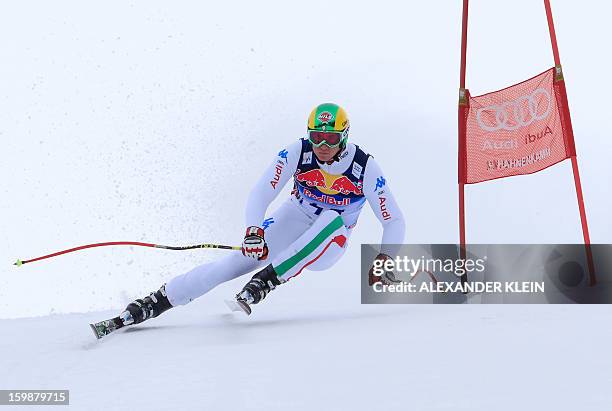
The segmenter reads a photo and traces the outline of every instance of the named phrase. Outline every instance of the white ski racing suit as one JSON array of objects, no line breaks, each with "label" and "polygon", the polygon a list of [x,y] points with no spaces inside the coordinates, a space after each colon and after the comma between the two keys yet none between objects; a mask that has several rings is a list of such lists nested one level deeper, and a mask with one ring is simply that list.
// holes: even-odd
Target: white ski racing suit
[{"label": "white ski racing suit", "polygon": [[[271,263],[281,282],[285,281],[301,273],[306,269],[317,271],[328,269],[340,259],[347,247],[349,238],[366,200],[383,226],[381,253],[393,256],[404,239],[405,225],[403,216],[390,190],[384,175],[375,160],[354,144],[349,143],[332,164],[318,163],[309,140],[302,139],[279,152],[275,159],[252,189],[246,207],[246,226],[259,226],[265,229],[265,239],[269,248],[269,257],[261,262],[236,252],[216,261],[201,265],[184,274],[177,276],[167,283],[166,290],[169,301],[173,306],[186,304],[220,284],[259,269]],[[266,218],[266,209],[292,177],[294,185],[291,197]]]}]

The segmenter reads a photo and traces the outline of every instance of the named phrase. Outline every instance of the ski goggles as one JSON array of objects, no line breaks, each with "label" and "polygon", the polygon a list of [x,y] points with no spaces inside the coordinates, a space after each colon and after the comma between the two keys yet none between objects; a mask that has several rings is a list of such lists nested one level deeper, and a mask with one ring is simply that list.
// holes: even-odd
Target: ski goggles
[{"label": "ski goggles", "polygon": [[312,130],[308,130],[308,136],[310,141],[314,147],[319,147],[324,144],[331,148],[337,147],[341,144],[343,137],[344,132],[332,132]]}]

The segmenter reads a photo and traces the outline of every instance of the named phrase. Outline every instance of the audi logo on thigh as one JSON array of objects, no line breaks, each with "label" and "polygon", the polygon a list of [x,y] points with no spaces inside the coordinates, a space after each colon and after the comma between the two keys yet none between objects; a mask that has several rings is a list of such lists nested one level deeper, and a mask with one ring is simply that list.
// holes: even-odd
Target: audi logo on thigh
[{"label": "audi logo on thigh", "polygon": [[[529,125],[535,121],[542,120],[548,117],[552,108],[552,98],[549,92],[542,88],[538,88],[529,95],[522,96],[513,101],[504,102],[499,105],[493,105],[478,109],[476,115],[478,125],[484,130],[491,132],[499,130],[506,130],[511,131]],[[546,109],[542,111],[543,104],[546,104]]]}]

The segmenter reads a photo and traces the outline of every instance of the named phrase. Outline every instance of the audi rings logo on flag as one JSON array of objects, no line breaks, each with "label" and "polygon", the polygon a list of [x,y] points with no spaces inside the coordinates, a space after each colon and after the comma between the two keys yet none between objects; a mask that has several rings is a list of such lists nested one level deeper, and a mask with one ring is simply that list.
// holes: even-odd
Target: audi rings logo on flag
[{"label": "audi rings logo on flag", "polygon": [[571,130],[565,128],[562,109],[563,105],[555,81],[555,67],[522,82],[478,96],[468,95],[468,104],[460,107],[460,121],[464,121],[465,143],[464,181],[468,184],[517,175],[531,174],[544,169],[569,157]]},{"label": "audi rings logo on flag", "polygon": [[478,109],[476,113],[476,119],[478,124],[483,130],[491,132],[502,130],[512,131],[529,125],[536,121],[545,119],[550,115],[553,104],[551,94],[545,89],[541,88],[537,88],[529,95],[522,96],[512,101],[507,101],[497,105],[493,105]]}]

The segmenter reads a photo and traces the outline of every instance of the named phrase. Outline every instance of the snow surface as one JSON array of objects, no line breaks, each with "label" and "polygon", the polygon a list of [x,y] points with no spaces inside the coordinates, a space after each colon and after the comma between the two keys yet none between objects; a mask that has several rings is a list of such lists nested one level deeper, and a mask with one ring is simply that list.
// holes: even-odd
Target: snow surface
[{"label": "snow surface", "polygon": [[[364,211],[345,258],[330,272],[305,274],[276,291],[249,318],[228,313],[222,301],[241,288],[244,278],[222,285],[205,297],[144,324],[97,342],[86,324],[113,316],[135,297],[141,297],[174,276],[225,253],[203,250],[180,252],[124,247],[89,250],[17,268],[12,262],[86,243],[119,240],[146,241],[172,245],[208,242],[236,244],[241,240],[243,207],[251,183],[280,148],[303,135],[307,113],[320,101],[335,101],[346,107],[351,119],[351,139],[376,156],[406,216],[410,243],[452,243],[457,241],[456,124],[461,2],[340,1],[264,2],[105,2],[103,7],[76,1],[25,1],[0,5],[1,56],[0,133],[3,148],[0,170],[0,274],[0,389],[70,389],[72,409],[330,409],[603,410],[611,407],[609,306],[360,306],[359,301],[359,244],[377,242],[381,229],[370,211]],[[569,97],[592,241],[611,243],[612,173],[607,68],[612,66],[609,50],[611,5],[600,1],[552,2]],[[532,176],[510,178],[466,187],[467,237],[472,243],[578,243],[582,241],[570,163],[566,162]],[[467,85],[475,95],[519,82],[553,65],[542,1],[471,1]]]},{"label": "snow surface", "polygon": [[22,320],[3,320],[2,328],[11,332],[0,341],[2,352],[11,354],[3,360],[2,387],[70,388],[71,409],[153,410],[291,410],[415,409],[420,410],[609,410],[612,360],[609,354],[609,327],[595,322],[603,316],[596,306],[457,306],[451,310],[443,306],[367,306],[324,304],[307,307],[270,299],[269,304],[248,318],[228,314],[218,305],[197,302],[188,308],[172,310],[158,319],[96,342],[86,324],[114,312],[60,315]]}]

